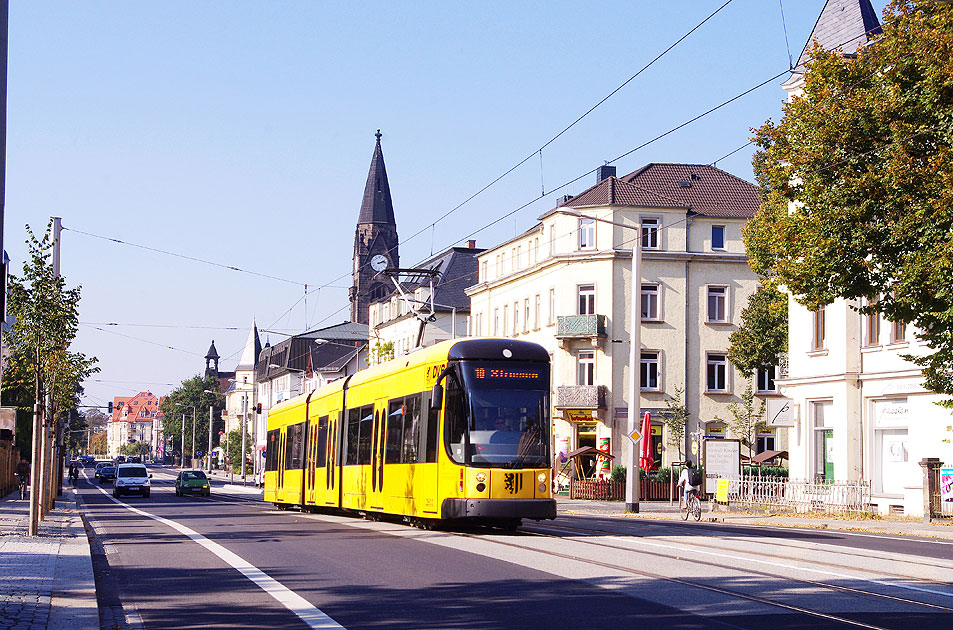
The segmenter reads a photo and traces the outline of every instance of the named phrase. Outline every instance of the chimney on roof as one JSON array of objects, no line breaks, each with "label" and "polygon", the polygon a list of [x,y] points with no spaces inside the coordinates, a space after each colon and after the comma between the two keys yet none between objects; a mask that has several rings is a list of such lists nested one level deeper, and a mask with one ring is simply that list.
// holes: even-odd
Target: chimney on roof
[{"label": "chimney on roof", "polygon": [[466,248],[472,249],[476,248],[476,241],[472,239],[466,241]]},{"label": "chimney on roof", "polygon": [[566,194],[557,198],[556,207],[562,206],[570,201],[574,195]]},{"label": "chimney on roof", "polygon": [[606,165],[599,166],[597,170],[597,184],[609,177],[616,177],[616,167],[605,164]]}]

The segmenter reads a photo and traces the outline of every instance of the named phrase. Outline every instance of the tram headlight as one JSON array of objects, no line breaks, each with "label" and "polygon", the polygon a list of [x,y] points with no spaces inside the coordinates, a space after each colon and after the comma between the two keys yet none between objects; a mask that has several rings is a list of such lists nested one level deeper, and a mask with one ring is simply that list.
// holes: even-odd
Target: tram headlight
[{"label": "tram headlight", "polygon": [[538,491],[541,493],[545,493],[546,491],[546,486],[544,483],[540,483],[538,487]]},{"label": "tram headlight", "polygon": [[486,490],[486,484],[481,482],[476,485],[476,488],[477,492],[482,493]]},{"label": "tram headlight", "polygon": [[482,483],[486,482],[486,474],[482,472],[476,474],[475,478],[477,482]]},{"label": "tram headlight", "polygon": [[538,481],[540,484],[544,484],[546,481],[546,474],[541,472],[542,473],[539,473],[537,477]]}]

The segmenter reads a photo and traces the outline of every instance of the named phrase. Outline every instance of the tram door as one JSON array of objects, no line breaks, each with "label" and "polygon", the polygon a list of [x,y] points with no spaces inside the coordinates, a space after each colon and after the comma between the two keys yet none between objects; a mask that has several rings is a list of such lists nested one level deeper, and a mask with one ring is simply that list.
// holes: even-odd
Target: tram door
[{"label": "tram door", "polygon": [[372,428],[370,482],[365,489],[369,508],[384,510],[384,495],[383,486],[385,473],[384,466],[384,453],[387,417],[387,399],[378,399],[375,404]]},{"label": "tram door", "polygon": [[317,419],[307,419],[307,431],[306,454],[303,480],[306,504],[315,504],[316,498],[316,476],[317,440],[318,436],[317,423]]},{"label": "tram door", "polygon": [[325,505],[340,506],[339,487],[340,456],[339,451],[341,430],[344,416],[343,412],[339,411],[330,413],[329,418],[327,448],[327,455],[325,463]]},{"label": "tram door", "polygon": [[287,445],[287,431],[283,429],[279,435],[279,447],[277,465],[277,475],[276,492],[278,497],[281,498],[283,493],[284,474],[285,466],[285,456]]}]

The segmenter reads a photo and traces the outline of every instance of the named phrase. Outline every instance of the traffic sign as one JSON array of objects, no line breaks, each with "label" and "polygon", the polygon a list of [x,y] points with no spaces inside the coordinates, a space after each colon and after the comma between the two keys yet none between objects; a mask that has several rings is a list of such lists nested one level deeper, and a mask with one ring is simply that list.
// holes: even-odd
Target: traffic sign
[{"label": "traffic sign", "polygon": [[692,455],[697,455],[698,453],[698,444],[696,441],[692,441],[691,444],[691,451]]},{"label": "traffic sign", "polygon": [[627,435],[632,442],[636,445],[638,444],[642,436],[640,429],[636,429]]}]

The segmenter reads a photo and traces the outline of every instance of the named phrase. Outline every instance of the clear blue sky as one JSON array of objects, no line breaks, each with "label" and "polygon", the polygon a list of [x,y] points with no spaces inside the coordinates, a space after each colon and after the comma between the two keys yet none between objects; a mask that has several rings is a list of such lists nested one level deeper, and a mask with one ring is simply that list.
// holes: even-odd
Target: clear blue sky
[{"label": "clear blue sky", "polygon": [[[557,187],[788,68],[788,56],[778,0],[735,0],[685,41],[522,167],[431,229],[431,223],[553,137],[718,7],[724,0],[640,1],[611,6],[572,2],[395,3],[391,2],[336,3],[303,1],[13,2],[10,11],[7,193],[4,241],[16,273],[24,262],[25,223],[42,232],[51,215],[64,218],[62,270],[70,285],[82,284],[81,328],[75,349],[99,357],[102,372],[86,383],[87,405],[148,389],[160,396],[204,368],[203,356],[214,338],[225,371],[234,369],[253,317],[261,328],[293,332],[346,320],[354,231],[377,128],[381,133],[405,266],[466,238],[482,226],[539,196],[544,185],[547,197],[475,236],[480,247],[492,246],[533,225],[559,194],[577,193],[594,183],[594,175],[566,188]],[[783,78],[617,163],[621,175],[650,162],[710,163],[747,142],[751,128],[780,115]],[[791,54],[796,60],[824,4],[823,0],[782,0]],[[289,280],[285,283],[94,238],[80,232],[110,237]],[[752,181],[751,147],[718,163],[718,167]],[[323,289],[297,304],[305,284]]]}]

